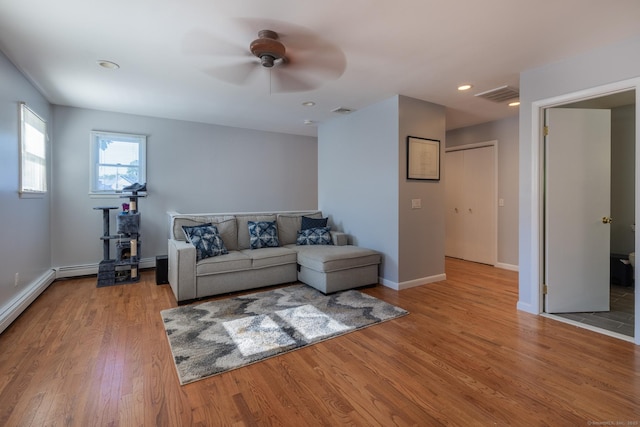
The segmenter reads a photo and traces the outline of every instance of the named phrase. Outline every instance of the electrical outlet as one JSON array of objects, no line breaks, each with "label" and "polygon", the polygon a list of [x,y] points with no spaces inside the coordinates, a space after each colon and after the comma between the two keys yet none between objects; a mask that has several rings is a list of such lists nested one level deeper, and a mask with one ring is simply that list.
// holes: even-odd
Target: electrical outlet
[{"label": "electrical outlet", "polygon": [[17,287],[19,283],[19,273],[17,272],[16,271],[15,276],[14,287]]},{"label": "electrical outlet", "polygon": [[498,202],[498,204],[500,207],[504,207],[504,199],[502,198],[500,198]]}]

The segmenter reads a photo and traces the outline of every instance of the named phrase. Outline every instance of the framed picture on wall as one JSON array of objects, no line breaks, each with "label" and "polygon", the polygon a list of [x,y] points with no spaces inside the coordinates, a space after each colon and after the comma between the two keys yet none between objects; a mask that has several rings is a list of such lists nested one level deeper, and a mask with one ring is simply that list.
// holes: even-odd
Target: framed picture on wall
[{"label": "framed picture on wall", "polygon": [[439,140],[409,136],[407,138],[407,179],[418,180],[431,180],[440,181],[440,142]]}]

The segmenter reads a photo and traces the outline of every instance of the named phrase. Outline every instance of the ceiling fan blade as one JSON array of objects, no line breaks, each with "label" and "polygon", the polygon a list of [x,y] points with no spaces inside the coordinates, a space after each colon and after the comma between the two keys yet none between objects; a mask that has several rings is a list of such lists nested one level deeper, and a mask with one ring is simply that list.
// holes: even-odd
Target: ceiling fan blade
[{"label": "ceiling fan blade", "polygon": [[260,65],[253,59],[247,59],[247,60],[228,65],[219,66],[215,67],[211,67],[205,71],[208,74],[223,81],[237,85],[244,85],[254,73],[260,69]]},{"label": "ceiling fan blade", "polygon": [[296,92],[302,92],[316,89],[322,85],[322,81],[313,79],[300,75],[300,73],[292,72],[284,67],[275,68],[270,71],[271,73],[272,91],[277,93]]},{"label": "ceiling fan blade", "polygon": [[246,47],[239,43],[232,42],[226,39],[220,38],[207,31],[199,29],[194,29],[186,33],[182,39],[182,52],[186,54],[196,55],[223,56],[242,56],[248,52]]},{"label": "ceiling fan blade", "polygon": [[346,58],[342,51],[304,49],[305,50],[291,50],[288,54],[286,63],[284,65],[288,69],[306,74],[313,75],[325,80],[336,80],[343,74],[346,69]]}]

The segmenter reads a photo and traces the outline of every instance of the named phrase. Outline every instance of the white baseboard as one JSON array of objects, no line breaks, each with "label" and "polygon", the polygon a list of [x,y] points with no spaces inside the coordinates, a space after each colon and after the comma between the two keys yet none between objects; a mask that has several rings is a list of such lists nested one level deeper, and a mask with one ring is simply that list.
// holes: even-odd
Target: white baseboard
[{"label": "white baseboard", "polygon": [[517,308],[518,310],[538,315],[540,313],[533,305],[528,303],[524,303],[518,300],[517,304]]},{"label": "white baseboard", "polygon": [[[65,278],[84,276],[91,275],[97,275],[98,271],[99,263],[92,263],[94,264],[77,265],[73,266],[69,266],[55,267],[56,279]],[[144,258],[140,260],[139,267],[142,268],[151,268],[155,267],[155,258]]]},{"label": "white baseboard", "polygon": [[35,280],[20,293],[0,310],[0,334],[29,306],[51,283],[53,283],[56,277],[55,271],[52,269],[47,271]]},{"label": "white baseboard", "polygon": [[504,263],[496,263],[494,267],[499,268],[514,271],[519,271],[519,266],[517,265],[508,264]]},{"label": "white baseboard", "polygon": [[446,280],[446,274],[441,274],[412,280],[398,283],[380,277],[379,282],[385,286],[395,290],[402,290],[423,285],[426,284]]}]

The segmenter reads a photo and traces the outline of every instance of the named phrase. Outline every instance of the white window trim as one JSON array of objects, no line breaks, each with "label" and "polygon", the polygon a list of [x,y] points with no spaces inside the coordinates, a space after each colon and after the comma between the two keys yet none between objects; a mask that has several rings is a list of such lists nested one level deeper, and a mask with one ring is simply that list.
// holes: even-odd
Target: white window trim
[{"label": "white window trim", "polygon": [[96,142],[97,138],[101,136],[105,136],[111,138],[122,138],[128,140],[138,139],[139,149],[139,166],[141,183],[146,183],[146,144],[147,136],[140,134],[122,133],[106,131],[90,131],[90,165],[89,196],[92,198],[118,198],[123,192],[113,191],[95,191],[94,189],[97,176],[98,150]]},{"label": "white window trim", "polygon": [[[19,102],[19,119],[20,123],[19,130],[19,183],[18,192],[20,198],[43,198],[47,193],[48,169],[48,143],[47,122],[39,115],[27,106],[25,102]],[[42,122],[44,139],[44,189],[40,190],[24,189],[24,179],[23,175],[24,167],[24,160],[25,154],[24,139],[26,134],[25,127],[27,114],[30,114]]]}]

